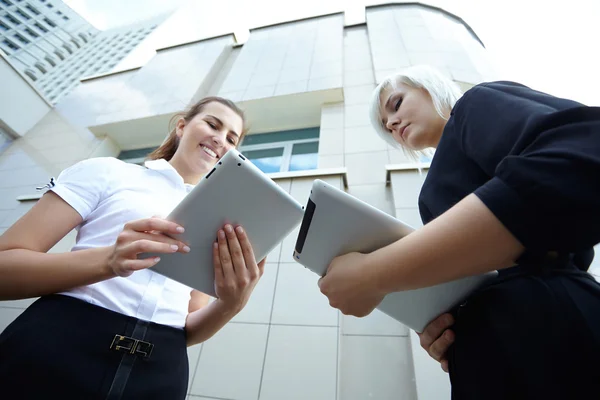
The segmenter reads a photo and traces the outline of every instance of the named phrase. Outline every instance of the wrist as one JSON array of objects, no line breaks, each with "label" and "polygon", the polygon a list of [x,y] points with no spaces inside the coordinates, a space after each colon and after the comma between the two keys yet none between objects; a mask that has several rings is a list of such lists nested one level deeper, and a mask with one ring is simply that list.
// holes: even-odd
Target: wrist
[{"label": "wrist", "polygon": [[109,279],[113,278],[117,276],[111,265],[110,260],[114,250],[114,246],[108,246],[104,247],[98,248],[99,256],[99,268],[104,279]]},{"label": "wrist", "polygon": [[366,255],[367,273],[365,277],[366,283],[371,289],[374,292],[384,296],[392,292],[389,287],[389,283],[385,273],[385,264],[383,259],[382,261],[379,251],[375,251]]},{"label": "wrist", "polygon": [[213,307],[216,309],[218,313],[229,318],[233,318],[236,315],[241,311],[243,307],[239,304],[235,303],[230,303],[218,298],[213,302]]}]

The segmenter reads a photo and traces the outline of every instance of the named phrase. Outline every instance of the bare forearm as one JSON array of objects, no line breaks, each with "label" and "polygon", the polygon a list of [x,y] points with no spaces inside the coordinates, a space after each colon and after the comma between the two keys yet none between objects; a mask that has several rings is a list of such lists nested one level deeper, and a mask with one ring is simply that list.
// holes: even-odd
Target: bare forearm
[{"label": "bare forearm", "polygon": [[0,300],[8,300],[35,297],[67,290],[76,287],[95,283],[110,278],[114,276],[108,266],[109,248],[104,247],[73,252],[53,254],[21,249],[13,249],[0,252]]},{"label": "bare forearm", "polygon": [[185,327],[187,334],[187,345],[190,346],[206,341],[216,334],[219,330],[235,316],[240,311],[225,305],[218,299],[207,306],[188,314]]},{"label": "bare forearm", "polygon": [[470,195],[435,220],[405,238],[369,255],[372,274],[377,286],[386,292],[408,290],[430,286],[469,276],[512,266],[524,248],[519,242],[475,195]]}]

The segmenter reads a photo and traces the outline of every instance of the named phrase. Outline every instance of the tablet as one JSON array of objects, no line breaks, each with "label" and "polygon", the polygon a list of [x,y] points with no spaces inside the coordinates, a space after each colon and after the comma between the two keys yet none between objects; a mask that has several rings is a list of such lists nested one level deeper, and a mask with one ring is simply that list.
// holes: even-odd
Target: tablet
[{"label": "tablet", "polygon": [[[351,252],[369,253],[399,240],[412,232],[413,228],[372,206],[320,180],[315,179],[302,221],[293,256],[296,261],[321,276],[325,275],[328,267],[333,258]],[[474,276],[422,289],[398,292],[387,295],[377,308],[386,314],[418,332],[422,332],[426,325],[438,316],[459,304],[473,291],[497,275],[497,270],[483,275]]]},{"label": "tablet", "polygon": [[185,232],[172,237],[190,244],[190,253],[159,254],[161,260],[151,269],[183,284],[215,297],[212,247],[218,231],[227,223],[243,226],[253,247],[254,253],[257,261],[263,260],[301,221],[303,214],[303,206],[265,174],[249,160],[236,150],[230,150],[176,207],[166,218],[185,227]]}]

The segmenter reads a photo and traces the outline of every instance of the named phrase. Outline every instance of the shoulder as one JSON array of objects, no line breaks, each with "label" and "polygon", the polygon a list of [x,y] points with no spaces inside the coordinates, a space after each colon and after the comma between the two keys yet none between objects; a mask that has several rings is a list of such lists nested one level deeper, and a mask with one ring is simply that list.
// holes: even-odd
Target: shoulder
[{"label": "shoulder", "polygon": [[125,162],[114,157],[95,157],[93,158],[85,159],[69,167],[68,170],[78,170],[84,172],[94,173],[111,172],[132,170],[140,170],[144,168],[141,166]]}]

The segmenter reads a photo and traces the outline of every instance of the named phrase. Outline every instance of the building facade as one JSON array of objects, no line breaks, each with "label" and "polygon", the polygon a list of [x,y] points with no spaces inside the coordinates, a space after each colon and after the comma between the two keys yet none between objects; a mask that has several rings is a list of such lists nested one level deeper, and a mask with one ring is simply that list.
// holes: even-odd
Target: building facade
[{"label": "building facade", "polygon": [[130,26],[102,31],[94,27],[60,0],[0,0],[0,51],[4,53],[13,65],[53,104],[79,84],[81,77],[102,74],[110,71],[156,28],[163,18],[143,22]]},{"label": "building facade", "polygon": [[[416,200],[427,171],[427,163],[415,164],[377,137],[369,123],[367,102],[374,87],[385,75],[414,64],[432,64],[467,89],[475,84],[496,78],[479,39],[461,19],[438,8],[411,3],[366,7],[364,23],[346,25],[343,13],[327,15],[272,26],[252,28],[247,42],[237,44],[232,34],[160,49],[152,59],[140,68],[85,79],[53,108],[46,111],[22,137],[11,142],[0,155],[0,234],[31,208],[40,194],[34,190],[71,164],[90,157],[113,156],[132,162],[141,162],[145,154],[164,140],[172,115],[206,95],[220,95],[235,101],[246,111],[251,132],[241,147],[244,153],[301,203],[306,203],[313,180],[319,178],[418,228],[421,224]],[[298,230],[291,233],[268,257],[265,273],[246,308],[212,339],[189,349],[190,370],[189,399],[276,400],[450,399],[449,378],[420,347],[417,335],[379,311],[363,319],[346,316],[331,308],[317,286],[318,277],[291,259]],[[0,329],[9,324],[32,300],[0,302]],[[68,251],[75,242],[74,231],[50,251]]]}]

